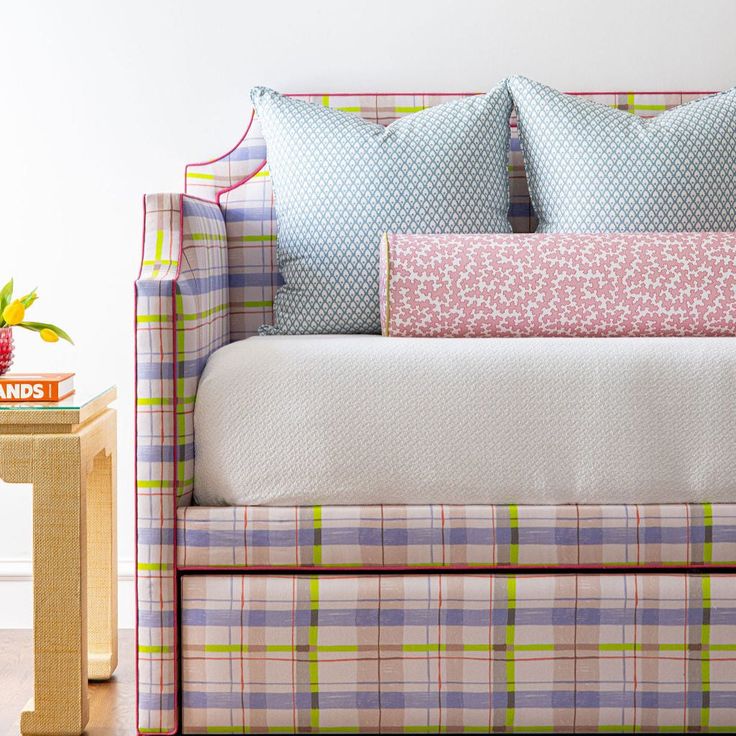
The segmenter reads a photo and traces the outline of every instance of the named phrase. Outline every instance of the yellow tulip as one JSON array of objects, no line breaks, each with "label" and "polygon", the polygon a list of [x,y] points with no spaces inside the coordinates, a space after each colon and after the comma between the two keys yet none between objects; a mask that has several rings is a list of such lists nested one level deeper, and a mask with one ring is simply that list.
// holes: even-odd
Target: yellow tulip
[{"label": "yellow tulip", "polygon": [[59,339],[58,335],[52,330],[48,328],[45,328],[40,331],[40,336],[44,341],[49,342],[57,342]]},{"label": "yellow tulip", "polygon": [[24,320],[25,314],[25,308],[20,300],[15,300],[6,306],[2,314],[3,319],[8,326],[13,326],[18,324]]}]

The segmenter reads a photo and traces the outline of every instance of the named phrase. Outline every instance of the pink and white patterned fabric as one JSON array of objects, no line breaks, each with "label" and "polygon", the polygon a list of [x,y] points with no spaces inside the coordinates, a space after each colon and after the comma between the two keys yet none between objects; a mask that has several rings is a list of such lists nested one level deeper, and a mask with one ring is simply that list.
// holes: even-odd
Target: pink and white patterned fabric
[{"label": "pink and white patterned fabric", "polygon": [[387,234],[381,248],[380,286],[382,334],[409,337],[508,337],[535,336],[605,337],[614,336],[730,336],[736,334],[736,233],[714,232],[706,233],[650,233],[430,235]]}]

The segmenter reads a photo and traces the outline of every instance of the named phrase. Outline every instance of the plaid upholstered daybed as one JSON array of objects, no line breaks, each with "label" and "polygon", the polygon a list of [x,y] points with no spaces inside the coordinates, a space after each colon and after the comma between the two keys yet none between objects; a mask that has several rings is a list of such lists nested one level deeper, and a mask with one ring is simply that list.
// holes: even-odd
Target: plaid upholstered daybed
[{"label": "plaid upholstered daybed", "polygon": [[[272,319],[272,299],[281,282],[275,263],[275,225],[265,147],[256,119],[252,119],[242,140],[222,158],[186,167],[185,194],[147,195],[141,272],[136,284],[138,617],[138,730],[142,733],[283,733],[300,732],[729,731],[736,723],[736,503],[623,504],[615,496],[603,505],[516,505],[400,504],[400,492],[385,505],[201,506],[194,504],[194,402],[207,357],[228,343],[249,338]],[[317,96],[313,99],[382,122],[453,97],[446,95]],[[513,134],[510,157],[513,228],[518,232],[534,231],[521,154]],[[650,116],[699,94],[593,94],[602,103]]]}]

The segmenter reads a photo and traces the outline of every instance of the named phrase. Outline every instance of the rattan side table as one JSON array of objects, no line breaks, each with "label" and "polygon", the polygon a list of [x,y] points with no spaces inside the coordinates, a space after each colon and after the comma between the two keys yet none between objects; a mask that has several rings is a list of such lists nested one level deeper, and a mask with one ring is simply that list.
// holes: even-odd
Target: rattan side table
[{"label": "rattan side table", "polygon": [[21,733],[25,736],[82,734],[88,722],[87,680],[109,680],[117,665],[117,573],[115,480],[116,476],[116,412],[108,406],[116,397],[115,387],[96,393],[79,392],[56,404],[0,404],[0,478],[9,483],[33,483],[34,692],[33,697],[21,715]]}]

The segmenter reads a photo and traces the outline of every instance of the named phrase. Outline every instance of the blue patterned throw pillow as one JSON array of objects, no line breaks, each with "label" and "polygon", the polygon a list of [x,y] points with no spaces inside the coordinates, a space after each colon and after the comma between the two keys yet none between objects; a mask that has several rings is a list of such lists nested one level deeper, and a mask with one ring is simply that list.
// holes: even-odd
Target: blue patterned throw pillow
[{"label": "blue patterned throw pillow", "polygon": [[539,232],[656,231],[736,231],[736,89],[702,98],[648,119],[559,92],[521,76],[508,80],[516,111],[532,204],[539,219]]},{"label": "blue patterned throw pillow", "polygon": [[511,99],[504,82],[488,93],[442,104],[403,117],[386,127],[365,120],[355,115],[294,99],[260,87],[250,93],[266,140],[268,162],[272,176],[278,233],[277,247],[279,266],[285,282],[274,299],[275,325],[261,329],[266,334],[340,333],[380,333],[378,290],[379,247],[381,232],[458,233],[510,232],[507,163]]}]

